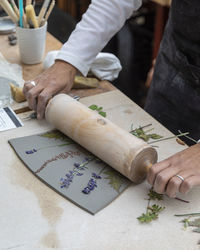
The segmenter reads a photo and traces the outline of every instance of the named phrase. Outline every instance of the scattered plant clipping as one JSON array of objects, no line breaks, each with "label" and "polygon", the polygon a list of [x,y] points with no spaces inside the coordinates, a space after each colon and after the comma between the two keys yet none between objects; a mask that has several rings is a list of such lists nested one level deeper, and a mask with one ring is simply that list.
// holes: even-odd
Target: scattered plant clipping
[{"label": "scattered plant clipping", "polygon": [[159,215],[159,213],[165,209],[165,207],[157,204],[153,204],[153,205],[150,204],[152,200],[155,201],[155,200],[160,201],[164,200],[163,199],[163,195],[161,194],[159,194],[152,190],[154,189],[152,187],[149,191],[148,196],[148,203],[146,209],[146,213],[144,213],[140,216],[136,218],[142,223],[149,223],[153,221],[154,220],[158,219]]},{"label": "scattered plant clipping", "polygon": [[[182,220],[179,222],[183,223],[184,230],[185,229],[187,229],[189,227],[193,227],[193,228],[192,232],[199,233],[200,233],[200,213],[189,213],[187,214],[175,214],[176,217],[187,217]],[[199,246],[200,244],[200,239],[198,242]],[[198,217],[196,218],[194,220],[194,217]]]},{"label": "scattered plant clipping", "polygon": [[153,130],[154,129],[151,129],[145,132],[144,129],[145,128],[150,126],[153,124],[148,124],[148,125],[141,127],[140,125],[140,127],[130,131],[130,133],[139,138],[145,141],[146,142],[147,142],[151,139],[157,140],[163,138],[163,136],[153,133],[147,133],[149,132]]},{"label": "scattered plant clipping", "polygon": [[89,106],[90,109],[98,112],[98,114],[104,117],[106,117],[106,112],[103,111],[103,107],[99,107],[95,104]]}]

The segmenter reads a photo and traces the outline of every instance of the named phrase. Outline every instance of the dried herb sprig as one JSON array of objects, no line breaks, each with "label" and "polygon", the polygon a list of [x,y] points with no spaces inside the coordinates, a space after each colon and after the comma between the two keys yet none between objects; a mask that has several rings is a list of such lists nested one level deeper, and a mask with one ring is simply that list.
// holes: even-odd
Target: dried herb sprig
[{"label": "dried herb sprig", "polygon": [[147,142],[151,139],[157,140],[163,137],[163,136],[153,133],[146,134],[149,132],[155,128],[153,128],[145,132],[144,129],[145,128],[150,126],[153,124],[148,124],[148,125],[141,127],[140,125],[140,127],[133,130],[131,126],[131,130],[130,133],[135,136],[139,138],[145,140],[143,141]]},{"label": "dried herb sprig", "polygon": [[162,141],[171,139],[176,138],[183,137],[181,136],[186,136],[190,133],[188,132],[184,133],[183,133],[169,137],[164,138],[156,140],[157,141],[149,142],[149,144],[151,144],[156,143]]},{"label": "dried herb sprig", "polygon": [[95,104],[89,106],[90,109],[98,112],[98,114],[104,117],[106,117],[106,112],[103,111],[103,107],[99,107]]},{"label": "dried herb sprig", "polygon": [[[176,217],[188,217],[180,221],[181,222],[183,223],[184,229],[185,229],[189,227],[194,227],[193,232],[200,233],[200,213],[190,213],[186,214],[175,214]],[[193,220],[190,219],[193,217],[199,217]],[[199,242],[196,244],[200,244],[200,239]]]},{"label": "dried herb sprig", "polygon": [[154,189],[152,187],[149,191],[148,196],[148,203],[146,209],[146,213],[144,213],[140,216],[136,218],[142,223],[149,223],[154,220],[158,219],[159,215],[159,213],[165,209],[165,207],[155,204],[154,204],[150,206],[150,202],[153,200],[157,200],[159,201],[163,200],[163,195],[161,194],[159,194],[152,190]]}]

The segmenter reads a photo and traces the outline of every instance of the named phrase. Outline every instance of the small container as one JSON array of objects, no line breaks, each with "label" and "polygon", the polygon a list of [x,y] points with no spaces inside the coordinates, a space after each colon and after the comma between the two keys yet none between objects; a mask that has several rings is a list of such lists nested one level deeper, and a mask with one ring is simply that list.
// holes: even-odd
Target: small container
[{"label": "small container", "polygon": [[42,62],[45,50],[46,41],[47,23],[46,21],[42,27],[32,29],[17,27],[16,30],[18,41],[19,49],[21,60],[24,64],[37,64]]}]

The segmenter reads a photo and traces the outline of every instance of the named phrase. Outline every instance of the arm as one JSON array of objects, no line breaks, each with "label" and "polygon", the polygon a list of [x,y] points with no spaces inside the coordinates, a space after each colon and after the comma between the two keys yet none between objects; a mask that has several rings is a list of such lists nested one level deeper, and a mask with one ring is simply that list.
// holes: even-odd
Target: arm
[{"label": "arm", "polygon": [[[99,52],[104,48],[107,43],[122,27],[127,19],[132,15],[133,11],[139,8],[141,4],[141,0],[100,0],[93,0],[87,11],[83,16],[82,21],[77,25],[75,30],[70,37],[66,44],[62,48],[57,58],[71,63],[74,66],[79,69],[82,74],[86,76],[93,61]],[[77,44],[80,42],[82,44]]]},{"label": "arm", "polygon": [[75,75],[78,69],[83,75],[87,75],[90,66],[96,56],[116,32],[122,27],[126,20],[126,19],[130,17],[133,11],[140,7],[141,3],[141,0],[93,0],[88,9],[67,42],[63,46],[58,55],[55,64],[39,76],[34,79],[36,85],[35,87],[27,82],[24,87],[24,93],[27,99],[30,108],[36,110],[38,119],[43,119],[45,108],[48,101],[52,96],[61,92],[67,93],[72,87]]}]

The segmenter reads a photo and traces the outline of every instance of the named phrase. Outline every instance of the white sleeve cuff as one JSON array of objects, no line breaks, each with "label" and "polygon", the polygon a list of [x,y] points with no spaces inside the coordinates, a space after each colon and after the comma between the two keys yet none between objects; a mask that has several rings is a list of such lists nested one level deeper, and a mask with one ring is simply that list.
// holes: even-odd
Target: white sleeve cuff
[{"label": "white sleeve cuff", "polygon": [[90,66],[85,63],[81,60],[80,61],[79,57],[73,54],[72,54],[68,51],[66,51],[60,50],[55,59],[57,59],[65,61],[69,63],[80,71],[83,75],[83,76],[87,76]]}]

